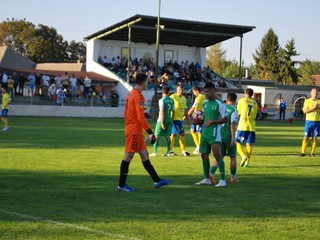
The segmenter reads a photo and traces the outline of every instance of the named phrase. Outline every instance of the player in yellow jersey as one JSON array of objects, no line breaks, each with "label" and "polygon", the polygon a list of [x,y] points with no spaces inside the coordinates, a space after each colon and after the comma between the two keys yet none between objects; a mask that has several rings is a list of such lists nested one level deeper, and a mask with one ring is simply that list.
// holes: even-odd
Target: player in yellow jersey
[{"label": "player in yellow jersey", "polygon": [[[194,86],[192,89],[192,91],[195,97],[196,97],[192,106],[189,110],[188,113],[189,116],[191,116],[194,111],[201,110],[202,112],[202,106],[205,99],[205,95],[201,93],[201,90],[199,86]],[[192,153],[196,154],[200,154],[199,150],[202,125],[198,125],[192,124],[191,127],[190,132],[193,138],[196,148],[194,152]]]},{"label": "player in yellow jersey", "polygon": [[175,110],[175,112],[173,120],[172,131],[170,139],[171,141],[170,150],[171,150],[170,154],[175,155],[175,154],[172,150],[175,141],[175,137],[179,134],[179,139],[180,147],[183,156],[190,156],[190,152],[189,154],[185,149],[185,132],[182,121],[187,120],[189,126],[190,122],[188,116],[188,112],[187,108],[186,99],[184,95],[183,97],[183,86],[178,84],[177,88],[176,93],[175,93],[169,96],[174,100]]},{"label": "player in yellow jersey", "polygon": [[308,143],[309,136],[310,137],[312,137],[311,153],[310,154],[311,157],[315,157],[314,153],[316,148],[316,144],[317,136],[319,132],[320,128],[320,101],[317,96],[318,92],[316,88],[312,88],[310,92],[310,98],[309,98],[304,102],[303,111],[306,115],[306,118],[304,132],[304,137],[302,143],[301,153],[300,156],[304,158],[306,150]]},{"label": "player in yellow jersey", "polygon": [[2,131],[7,131],[9,129],[7,116],[8,114],[9,109],[9,105],[11,102],[11,98],[7,91],[6,87],[2,86],[1,88],[2,94],[2,106],[1,119],[4,125],[4,129],[3,127]]},{"label": "player in yellow jersey", "polygon": [[[252,153],[252,145],[255,141],[255,121],[257,114],[257,109],[258,105],[254,99],[252,99],[254,91],[249,88],[245,90],[245,97],[240,99],[237,106],[239,117],[238,129],[236,135],[236,142],[237,150],[242,159],[240,166],[243,167],[247,167],[249,163]],[[246,155],[243,150],[242,143],[246,143]]]}]

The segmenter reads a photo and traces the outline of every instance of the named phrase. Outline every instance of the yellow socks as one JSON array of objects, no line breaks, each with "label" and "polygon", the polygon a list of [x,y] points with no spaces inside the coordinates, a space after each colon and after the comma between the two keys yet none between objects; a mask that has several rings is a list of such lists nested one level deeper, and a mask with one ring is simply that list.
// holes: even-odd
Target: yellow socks
[{"label": "yellow socks", "polygon": [[317,143],[316,139],[312,139],[311,152],[311,154],[314,154],[316,147],[316,143]]},{"label": "yellow socks", "polygon": [[195,144],[197,148],[198,146],[199,148],[200,142],[200,134],[196,133],[192,132],[194,133],[191,133],[192,136]]},{"label": "yellow socks", "polygon": [[241,144],[237,142],[236,144],[237,150],[237,151],[242,158],[243,156],[244,158],[245,154],[244,152]]},{"label": "yellow socks", "polygon": [[172,136],[171,134],[170,139],[170,150],[172,151],[174,144],[175,140],[175,136]]},{"label": "yellow socks", "polygon": [[308,140],[304,139],[303,138],[302,144],[301,153],[304,154],[305,154],[308,143]]},{"label": "yellow socks", "polygon": [[180,136],[179,140],[180,146],[180,148],[183,152],[185,149],[185,137],[184,136]]}]

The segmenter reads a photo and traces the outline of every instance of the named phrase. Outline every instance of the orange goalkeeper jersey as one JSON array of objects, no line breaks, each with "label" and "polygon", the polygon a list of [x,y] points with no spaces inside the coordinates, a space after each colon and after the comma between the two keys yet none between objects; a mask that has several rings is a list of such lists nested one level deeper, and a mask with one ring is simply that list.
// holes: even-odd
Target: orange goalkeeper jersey
[{"label": "orange goalkeeper jersey", "polygon": [[140,90],[136,89],[134,89],[128,93],[126,98],[126,102],[124,111],[125,127],[125,134],[142,134],[142,130],[145,129],[145,130],[150,129],[150,127],[145,117],[144,112],[144,108],[145,100]]}]

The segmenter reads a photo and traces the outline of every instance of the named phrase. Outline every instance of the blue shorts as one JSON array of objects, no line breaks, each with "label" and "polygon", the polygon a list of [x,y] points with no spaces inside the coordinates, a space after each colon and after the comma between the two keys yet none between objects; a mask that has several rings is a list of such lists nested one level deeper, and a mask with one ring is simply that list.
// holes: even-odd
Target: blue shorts
[{"label": "blue shorts", "polygon": [[305,123],[304,133],[304,137],[317,137],[318,134],[320,129],[320,122],[318,121],[312,121],[306,120]]},{"label": "blue shorts", "polygon": [[7,109],[2,109],[2,111],[1,116],[5,118],[7,117],[8,113],[9,110]]},{"label": "blue shorts", "polygon": [[180,120],[174,120],[173,123],[172,128],[172,132],[170,133],[177,135],[185,132],[183,126],[182,121]]},{"label": "blue shorts", "polygon": [[251,144],[255,142],[255,132],[247,131],[242,131],[238,130],[236,133],[236,137],[235,137],[237,142],[242,143],[246,142],[247,144]]},{"label": "blue shorts", "polygon": [[192,124],[191,126],[191,130],[193,130],[196,134],[197,132],[200,133],[202,132],[202,125],[198,125]]}]

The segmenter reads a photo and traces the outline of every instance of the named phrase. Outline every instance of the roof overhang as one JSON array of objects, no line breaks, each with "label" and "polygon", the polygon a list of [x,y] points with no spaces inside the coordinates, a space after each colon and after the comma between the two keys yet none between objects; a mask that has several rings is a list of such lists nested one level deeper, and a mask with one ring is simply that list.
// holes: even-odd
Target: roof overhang
[{"label": "roof overhang", "polygon": [[[246,33],[251,31],[256,27],[252,26],[245,26],[213,23],[185,20],[165,18],[160,18],[161,31],[160,32],[160,44],[165,44],[182,45],[200,47],[207,47],[232,38],[235,37],[241,37]],[[157,17],[141,15],[136,15],[129,18],[95,33],[84,38],[85,40],[96,39],[111,40],[124,41],[128,41],[128,28],[131,27],[131,41],[137,43],[155,44],[156,42]]]}]

